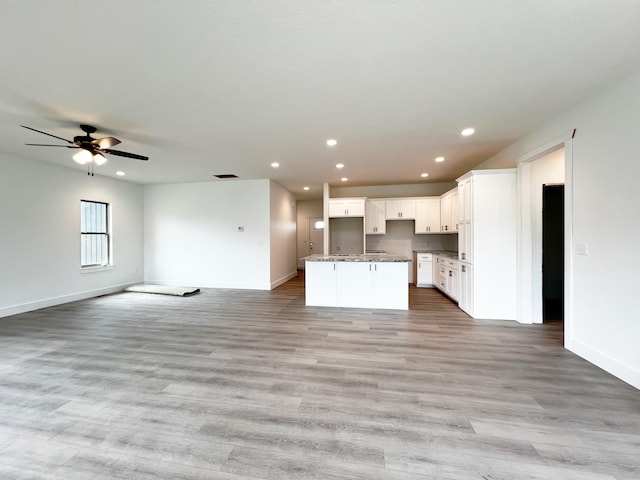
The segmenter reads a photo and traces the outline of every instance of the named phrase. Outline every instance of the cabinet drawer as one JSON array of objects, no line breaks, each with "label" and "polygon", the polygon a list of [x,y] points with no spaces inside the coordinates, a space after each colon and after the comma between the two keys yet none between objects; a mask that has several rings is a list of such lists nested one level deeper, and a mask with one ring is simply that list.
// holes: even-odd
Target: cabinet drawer
[{"label": "cabinet drawer", "polygon": [[446,262],[446,266],[450,268],[455,270],[459,270],[459,262],[455,260],[449,259],[447,259]]},{"label": "cabinet drawer", "polygon": [[433,254],[429,253],[417,253],[417,261],[420,262],[432,262],[433,260]]}]

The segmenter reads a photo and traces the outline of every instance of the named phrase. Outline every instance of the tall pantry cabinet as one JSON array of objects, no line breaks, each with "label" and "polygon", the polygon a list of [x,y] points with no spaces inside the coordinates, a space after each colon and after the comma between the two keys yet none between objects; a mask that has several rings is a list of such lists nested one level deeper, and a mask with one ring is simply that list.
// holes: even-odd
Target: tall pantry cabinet
[{"label": "tall pantry cabinet", "polygon": [[516,201],[516,169],[499,169],[495,170],[472,170],[458,179],[458,209],[459,223],[458,246],[460,265],[460,283],[459,306],[472,317],[478,319],[516,319]]}]

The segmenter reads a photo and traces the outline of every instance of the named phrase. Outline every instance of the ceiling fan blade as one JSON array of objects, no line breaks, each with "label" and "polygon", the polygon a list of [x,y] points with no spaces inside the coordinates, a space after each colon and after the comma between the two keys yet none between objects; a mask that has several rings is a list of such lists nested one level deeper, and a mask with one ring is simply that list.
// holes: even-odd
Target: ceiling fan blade
[{"label": "ceiling fan blade", "polygon": [[28,126],[20,125],[22,127],[39,133],[53,137],[71,144],[73,144],[75,143],[67,139],[38,130]]},{"label": "ceiling fan blade", "polygon": [[72,148],[70,149],[77,148],[81,148],[81,147],[74,145],[65,145],[45,144],[41,144],[27,143],[24,145],[33,146],[40,146],[55,147]]},{"label": "ceiling fan blade", "polygon": [[112,137],[105,137],[91,141],[91,143],[98,146],[103,149],[112,147],[121,143],[121,141],[116,138]]},{"label": "ceiling fan blade", "polygon": [[149,157],[139,155],[127,152],[109,149],[101,149],[101,151],[109,154],[130,158],[141,160],[145,160],[145,161],[149,159]]}]

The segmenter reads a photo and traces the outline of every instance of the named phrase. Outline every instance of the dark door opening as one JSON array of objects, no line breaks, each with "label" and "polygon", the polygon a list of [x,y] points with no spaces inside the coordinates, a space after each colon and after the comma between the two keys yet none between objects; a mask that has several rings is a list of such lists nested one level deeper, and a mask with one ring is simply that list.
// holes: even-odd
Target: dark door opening
[{"label": "dark door opening", "polygon": [[564,317],[564,185],[543,185],[542,241],[542,284],[543,306],[543,322],[554,321],[563,321]]}]

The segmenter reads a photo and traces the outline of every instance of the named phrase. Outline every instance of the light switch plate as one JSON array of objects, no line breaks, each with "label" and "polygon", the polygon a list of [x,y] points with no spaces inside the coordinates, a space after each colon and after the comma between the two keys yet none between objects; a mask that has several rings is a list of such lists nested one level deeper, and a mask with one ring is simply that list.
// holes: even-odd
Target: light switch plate
[{"label": "light switch plate", "polygon": [[587,243],[579,243],[577,244],[577,248],[576,250],[578,255],[588,255],[589,253],[589,244]]}]

